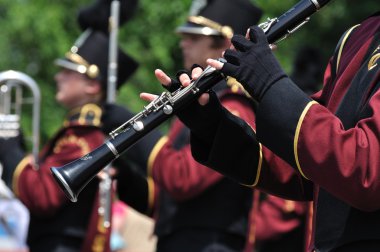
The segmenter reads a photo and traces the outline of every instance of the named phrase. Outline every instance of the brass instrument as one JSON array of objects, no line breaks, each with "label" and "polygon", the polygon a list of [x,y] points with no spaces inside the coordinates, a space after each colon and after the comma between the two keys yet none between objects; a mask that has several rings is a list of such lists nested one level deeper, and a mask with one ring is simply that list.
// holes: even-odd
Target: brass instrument
[{"label": "brass instrument", "polygon": [[[110,133],[110,137],[105,143],[83,157],[61,167],[52,167],[51,170],[54,177],[66,195],[71,201],[75,202],[80,192],[105,165],[111,162],[140,139],[169,118],[177,111],[187,106],[205,92],[225,77],[217,70],[209,66],[203,72],[199,78],[186,87],[181,87],[173,92],[164,92],[144,108],[144,110],[137,114],[118,128]],[[266,22],[259,25],[265,33],[270,44],[277,43],[296,31],[309,20],[309,16],[313,14],[328,3],[331,0],[301,0],[295,5],[282,15],[277,18],[268,19]]]},{"label": "brass instrument", "polygon": [[[0,138],[14,137],[18,136],[20,129],[20,119],[22,115],[23,106],[26,105],[32,106],[32,124],[31,122],[32,134],[31,139],[29,139],[32,143],[32,152],[36,165],[38,162],[39,145],[40,135],[40,105],[41,99],[40,90],[36,82],[29,76],[22,72],[11,70],[0,72]],[[25,89],[29,90],[29,94],[26,90]]]}]

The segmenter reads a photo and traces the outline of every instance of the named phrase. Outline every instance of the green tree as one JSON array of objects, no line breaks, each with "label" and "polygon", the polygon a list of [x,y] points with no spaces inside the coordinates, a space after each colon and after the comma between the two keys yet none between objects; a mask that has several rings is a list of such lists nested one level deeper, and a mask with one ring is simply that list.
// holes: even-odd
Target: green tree
[{"label": "green tree", "polygon": [[[64,111],[54,100],[55,89],[54,74],[58,71],[53,62],[55,58],[63,56],[81,32],[75,18],[80,7],[93,3],[94,0],[78,0],[74,1],[64,0],[57,1],[37,0],[0,0],[0,16],[2,36],[0,40],[0,71],[12,69],[24,72],[32,77],[40,86],[42,95],[41,124],[41,143],[45,142],[57,129],[61,124]],[[119,33],[119,45],[140,63],[140,67],[136,73],[121,90],[117,99],[118,103],[129,105],[134,112],[140,111],[145,103],[139,99],[139,93],[143,91],[158,93],[164,91],[157,82],[153,73],[155,68],[161,68],[173,76],[177,70],[182,68],[180,51],[178,46],[179,38],[174,31],[176,27],[185,21],[191,0],[163,0],[159,1],[145,0],[140,0],[139,5],[132,19],[121,27]],[[294,55],[301,46],[306,45],[318,46],[326,62],[340,36],[346,28],[359,22],[378,8],[378,1],[374,0],[361,1],[357,0],[340,0],[331,2],[319,12],[312,16],[308,24],[284,41],[279,43],[276,54],[286,71],[291,71]],[[296,3],[296,0],[256,0],[255,3],[264,10],[262,22],[268,17],[278,17]],[[30,122],[30,116],[26,115],[23,121]]]}]

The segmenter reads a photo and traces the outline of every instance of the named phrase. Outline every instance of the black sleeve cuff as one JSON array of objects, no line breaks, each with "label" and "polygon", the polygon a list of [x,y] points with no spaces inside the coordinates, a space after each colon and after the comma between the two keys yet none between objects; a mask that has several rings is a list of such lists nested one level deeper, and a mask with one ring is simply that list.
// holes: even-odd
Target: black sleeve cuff
[{"label": "black sleeve cuff", "polygon": [[252,128],[244,121],[238,117],[235,116],[225,109],[224,110],[225,116],[222,117],[215,134],[214,140],[210,148],[194,135],[191,135],[191,143],[192,153],[195,159],[199,162],[242,184],[249,185],[254,185],[258,179],[259,170],[261,169],[262,158],[260,145],[256,139],[256,136]]},{"label": "black sleeve cuff", "polygon": [[297,167],[296,164],[294,152],[294,142],[297,126],[301,116],[305,108],[312,100],[288,78],[283,78],[273,85],[266,93],[258,106],[256,122],[257,128],[257,137],[260,142],[295,168]]},{"label": "black sleeve cuff", "polygon": [[192,135],[200,141],[202,141],[205,145],[210,146],[214,140],[215,136],[216,129],[221,119],[224,115],[223,112],[224,108],[221,104],[215,92],[211,90],[209,93],[209,102],[203,106],[198,103],[198,101],[194,102],[178,114],[178,118],[190,129]]}]

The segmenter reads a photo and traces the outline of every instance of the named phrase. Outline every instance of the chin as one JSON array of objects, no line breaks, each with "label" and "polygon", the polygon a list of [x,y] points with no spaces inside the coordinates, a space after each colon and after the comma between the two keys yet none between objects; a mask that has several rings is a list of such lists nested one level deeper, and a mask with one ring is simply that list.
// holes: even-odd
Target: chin
[{"label": "chin", "polygon": [[61,102],[62,101],[62,97],[58,92],[55,97],[55,99],[57,102]]},{"label": "chin", "polygon": [[66,104],[64,97],[65,96],[59,96],[61,95],[57,94],[55,99],[56,101],[56,102],[65,107],[67,107]]}]

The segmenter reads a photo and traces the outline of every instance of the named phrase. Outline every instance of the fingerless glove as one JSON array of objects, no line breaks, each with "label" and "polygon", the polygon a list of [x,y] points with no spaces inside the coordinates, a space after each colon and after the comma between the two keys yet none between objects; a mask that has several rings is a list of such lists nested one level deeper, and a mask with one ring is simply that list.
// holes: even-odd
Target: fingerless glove
[{"label": "fingerless glove", "polygon": [[258,101],[260,101],[270,87],[282,78],[287,77],[277,60],[272,53],[265,34],[262,29],[256,26],[252,26],[249,33],[250,41],[241,35],[234,35],[231,41],[236,50],[228,49],[225,52],[224,57],[227,61],[221,70],[224,74],[236,78],[244,87],[249,93],[253,97]]}]

